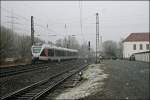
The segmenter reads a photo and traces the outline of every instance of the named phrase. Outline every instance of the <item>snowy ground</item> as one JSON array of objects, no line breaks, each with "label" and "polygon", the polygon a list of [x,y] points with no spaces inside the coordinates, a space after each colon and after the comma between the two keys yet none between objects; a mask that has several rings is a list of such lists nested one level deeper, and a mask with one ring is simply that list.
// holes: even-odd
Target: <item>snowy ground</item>
[{"label": "snowy ground", "polygon": [[61,94],[56,97],[56,99],[78,99],[83,98],[96,93],[102,91],[102,87],[104,84],[103,80],[108,77],[108,74],[105,74],[101,67],[103,65],[99,64],[94,64],[90,65],[84,72],[83,70],[83,76],[82,76],[85,81],[78,86],[74,87],[75,88],[70,88],[66,90]]}]

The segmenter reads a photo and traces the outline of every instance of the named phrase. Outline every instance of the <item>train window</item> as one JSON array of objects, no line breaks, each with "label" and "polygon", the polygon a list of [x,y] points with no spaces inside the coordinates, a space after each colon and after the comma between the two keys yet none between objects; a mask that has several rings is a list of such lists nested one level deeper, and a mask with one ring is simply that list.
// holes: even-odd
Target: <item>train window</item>
[{"label": "train window", "polygon": [[70,52],[70,56],[72,56],[72,52]]},{"label": "train window", "polygon": [[55,50],[55,55],[58,56],[62,56],[62,51],[60,50]]},{"label": "train window", "polygon": [[76,51],[75,54],[76,57],[78,55]]},{"label": "train window", "polygon": [[63,49],[61,52],[61,56],[65,56],[65,51]]},{"label": "train window", "polygon": [[66,51],[63,51],[63,56],[66,56]]},{"label": "train window", "polygon": [[61,52],[62,51],[58,50],[58,56],[61,56]]},{"label": "train window", "polygon": [[66,56],[66,51],[60,50],[55,50],[55,55],[58,56]]},{"label": "train window", "polygon": [[58,50],[55,50],[55,56],[58,56]]},{"label": "train window", "polygon": [[73,56],[75,56],[75,52],[73,52]]},{"label": "train window", "polygon": [[72,52],[72,56],[74,56],[74,52]]},{"label": "train window", "polygon": [[63,51],[60,50],[60,56],[63,56]]},{"label": "train window", "polygon": [[40,53],[41,49],[41,47],[33,47],[33,53]]},{"label": "train window", "polygon": [[67,53],[68,55],[66,56],[70,56],[70,52],[68,50]]},{"label": "train window", "polygon": [[74,56],[74,52],[72,52],[72,56]]},{"label": "train window", "polygon": [[62,49],[61,53],[63,53],[60,55],[64,56],[64,51]]},{"label": "train window", "polygon": [[48,49],[48,55],[50,56],[54,56],[54,49]]},{"label": "train window", "polygon": [[75,56],[75,52],[73,52],[73,56]]},{"label": "train window", "polygon": [[68,56],[68,51],[66,51],[66,56]]},{"label": "train window", "polygon": [[67,51],[64,51],[64,56],[67,56]]},{"label": "train window", "polygon": [[76,56],[78,54],[75,52],[68,51],[60,50],[55,50],[55,55],[58,56]]}]

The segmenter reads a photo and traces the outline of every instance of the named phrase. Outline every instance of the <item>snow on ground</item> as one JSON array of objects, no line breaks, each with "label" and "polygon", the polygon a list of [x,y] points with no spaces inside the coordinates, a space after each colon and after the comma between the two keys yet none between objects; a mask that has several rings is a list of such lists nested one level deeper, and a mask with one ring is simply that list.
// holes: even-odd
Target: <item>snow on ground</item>
[{"label": "snow on ground", "polygon": [[94,93],[99,92],[102,90],[102,85],[104,84],[103,80],[108,77],[108,74],[105,74],[101,68],[102,65],[100,64],[93,64],[89,66],[88,69],[87,68],[84,72],[83,70],[83,78],[87,80],[85,81],[78,86],[73,88],[68,89],[64,92],[56,97],[56,99],[78,99],[83,98],[92,94],[96,94]]}]

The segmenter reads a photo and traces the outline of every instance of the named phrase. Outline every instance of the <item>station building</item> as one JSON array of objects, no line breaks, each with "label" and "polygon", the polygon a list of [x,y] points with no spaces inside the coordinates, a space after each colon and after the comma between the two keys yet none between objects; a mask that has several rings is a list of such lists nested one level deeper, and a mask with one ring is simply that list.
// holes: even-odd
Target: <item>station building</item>
[{"label": "station building", "polygon": [[131,33],[123,42],[123,58],[127,59],[131,57],[131,55],[134,55],[135,56],[135,60],[138,54],[138,60],[144,61],[148,61],[149,60],[150,52],[149,53],[150,49],[150,33],[142,32],[144,33]]}]

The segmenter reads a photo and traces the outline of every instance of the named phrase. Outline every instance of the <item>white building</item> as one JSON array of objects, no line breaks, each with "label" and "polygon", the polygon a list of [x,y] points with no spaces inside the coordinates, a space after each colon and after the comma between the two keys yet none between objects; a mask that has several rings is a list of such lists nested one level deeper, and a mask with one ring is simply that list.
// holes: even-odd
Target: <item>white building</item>
[{"label": "white building", "polygon": [[150,62],[150,51],[146,51],[146,52],[135,53],[134,56],[135,56],[135,60],[138,61]]},{"label": "white building", "polygon": [[145,52],[150,50],[150,42],[149,44],[150,37],[150,33],[131,33],[123,42],[123,58],[129,58],[132,54],[141,52]]}]

